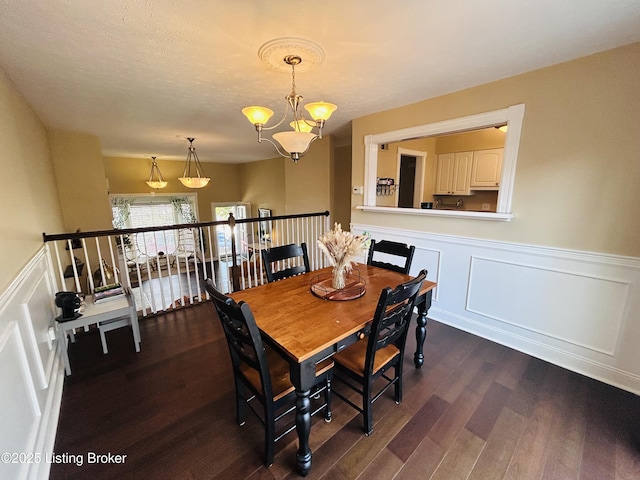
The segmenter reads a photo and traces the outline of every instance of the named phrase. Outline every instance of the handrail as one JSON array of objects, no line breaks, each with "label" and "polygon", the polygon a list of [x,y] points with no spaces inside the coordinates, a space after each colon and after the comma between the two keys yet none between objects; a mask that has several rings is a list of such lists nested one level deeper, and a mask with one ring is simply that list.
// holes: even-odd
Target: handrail
[{"label": "handrail", "polygon": [[231,217],[236,224],[249,223],[254,223],[257,221],[269,221],[284,220],[322,216],[330,216],[330,211],[328,211],[305,214],[296,214],[266,217],[262,217],[241,219],[235,219],[231,212],[228,220],[179,224],[167,226],[149,227],[145,227],[125,229],[100,230],[96,231],[53,234],[47,234],[43,232],[43,241],[46,242],[62,240],[68,240],[99,237],[124,235],[134,233],[139,233],[172,230],[178,230],[188,228],[194,228],[212,226],[231,225]]},{"label": "handrail", "polygon": [[[263,249],[290,243],[307,242],[312,269],[325,267],[325,258],[317,246],[317,238],[329,228],[330,211],[312,213],[236,219],[231,212],[226,220],[148,227],[51,234],[43,233],[43,239],[58,270],[60,289],[91,293],[95,286],[113,281],[136,288],[138,309],[146,315],[145,305],[150,305],[153,313],[176,305],[183,306],[201,301],[206,297],[201,282],[207,276],[217,279],[219,287],[228,292],[259,285],[265,282],[261,256],[254,254]],[[173,282],[164,282],[175,276],[179,277],[187,283],[172,287]]]}]

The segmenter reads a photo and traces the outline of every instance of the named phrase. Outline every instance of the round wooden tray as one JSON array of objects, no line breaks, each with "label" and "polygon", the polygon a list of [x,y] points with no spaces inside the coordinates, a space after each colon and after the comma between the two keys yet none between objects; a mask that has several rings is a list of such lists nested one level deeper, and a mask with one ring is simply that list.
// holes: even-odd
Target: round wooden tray
[{"label": "round wooden tray", "polygon": [[362,296],[366,292],[365,283],[358,271],[354,269],[351,273],[345,275],[345,288],[341,289],[336,289],[332,287],[332,273],[325,273],[316,275],[311,279],[310,286],[310,290],[313,295],[326,300],[337,301],[344,301],[356,299]]}]

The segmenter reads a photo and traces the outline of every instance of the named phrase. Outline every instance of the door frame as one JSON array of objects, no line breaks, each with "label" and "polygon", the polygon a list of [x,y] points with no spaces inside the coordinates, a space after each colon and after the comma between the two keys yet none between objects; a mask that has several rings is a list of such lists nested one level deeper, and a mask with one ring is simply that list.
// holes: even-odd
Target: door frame
[{"label": "door frame", "polygon": [[[248,224],[239,224],[236,233],[236,247],[241,256],[246,248],[242,248],[246,246],[253,242],[253,226],[248,226]],[[218,207],[233,207],[244,206],[248,216],[241,218],[251,218],[252,211],[250,202],[211,202],[212,220],[217,222],[216,209]],[[220,254],[218,244],[218,227],[216,227],[216,238],[215,245],[216,257],[220,258]],[[243,238],[246,244],[247,245],[243,245]]]},{"label": "door frame", "polygon": [[[398,147],[397,150],[397,178],[399,183],[400,178],[401,158],[403,156],[411,156],[416,158],[416,168],[414,180],[414,187],[413,208],[420,208],[420,203],[422,202],[424,185],[424,179],[426,167],[427,152],[414,150]],[[395,189],[394,200],[395,207],[398,207],[399,188],[402,186],[400,185]]]}]

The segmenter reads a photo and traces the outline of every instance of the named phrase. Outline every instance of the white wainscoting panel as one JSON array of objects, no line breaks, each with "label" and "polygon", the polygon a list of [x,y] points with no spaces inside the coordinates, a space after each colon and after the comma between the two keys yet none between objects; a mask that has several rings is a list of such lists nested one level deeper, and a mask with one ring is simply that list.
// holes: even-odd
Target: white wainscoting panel
[{"label": "white wainscoting panel", "polygon": [[[629,291],[629,283],[567,271],[563,271],[487,258],[472,257],[467,297],[466,311],[521,327],[531,331],[613,356],[617,347]],[[549,304],[555,307],[550,311]],[[578,322],[581,328],[575,328]]]},{"label": "white wainscoting panel", "polygon": [[[36,390],[29,369],[24,348],[17,324],[15,322],[7,327],[0,338],[0,367],[0,383],[3,387],[0,397],[0,421],[2,425],[2,435],[0,441],[0,453],[14,452],[15,447],[33,444],[37,425],[37,421],[41,414],[37,399]],[[9,473],[25,471],[26,465],[8,463],[3,460],[0,464],[0,471],[7,469]],[[21,478],[25,475],[7,475],[3,473],[2,478]]]},{"label": "white wainscoting panel", "polygon": [[58,342],[48,338],[49,327],[53,327],[56,310],[53,300],[55,292],[53,272],[46,248],[42,248],[0,297],[0,393],[0,452],[21,455],[10,459],[17,462],[0,462],[0,479],[48,479],[50,465],[46,460],[53,450],[62,393],[64,370],[57,347]]},{"label": "white wainscoting panel", "polygon": [[353,224],[353,233],[367,232],[376,240],[386,239],[411,244],[417,248],[410,273],[415,274],[422,268],[429,268],[429,279],[439,283],[428,317],[486,338],[640,395],[640,265],[640,259],[613,255],[543,247],[359,224]]}]

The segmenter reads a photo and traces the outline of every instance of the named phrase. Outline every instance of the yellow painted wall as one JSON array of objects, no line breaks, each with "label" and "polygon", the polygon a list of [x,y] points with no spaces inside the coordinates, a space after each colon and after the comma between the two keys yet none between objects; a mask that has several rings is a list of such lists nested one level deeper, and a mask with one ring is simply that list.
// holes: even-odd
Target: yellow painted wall
[{"label": "yellow painted wall", "polygon": [[331,206],[331,167],[333,152],[333,137],[326,136],[321,140],[317,140],[312,144],[308,153],[295,164],[290,160],[285,160],[285,197],[287,214],[293,214],[319,212],[329,210]]},{"label": "yellow painted wall", "polygon": [[47,137],[46,129],[35,113],[2,69],[0,67],[0,169],[3,179],[3,185],[0,191],[0,276],[0,292],[4,290],[19,272],[42,246],[42,232],[56,233],[62,230],[63,226],[62,214],[57,194],[56,185]]},{"label": "yellow painted wall", "polygon": [[280,157],[271,159],[247,163],[239,165],[241,182],[240,189],[242,192],[242,201],[251,203],[252,210],[251,216],[258,217],[258,208],[266,208],[272,210],[272,216],[283,215],[286,213],[285,201],[285,162],[290,160]]},{"label": "yellow painted wall", "polygon": [[[252,215],[257,217],[257,208],[270,208],[273,216],[297,213],[308,213],[331,209],[331,170],[333,159],[332,137],[328,136],[313,143],[310,151],[296,164],[282,157],[244,164],[225,164],[202,162],[206,173],[212,179],[205,188],[194,190],[185,187],[176,179],[183,174],[184,162],[157,160],[162,175],[169,183],[162,193],[197,193],[200,221],[211,221],[211,202],[250,202],[252,206]],[[104,168],[111,194],[149,193],[151,189],[146,185],[151,165],[151,159],[104,157]],[[343,195],[335,204],[340,204],[347,213],[350,208],[350,179],[339,188]],[[346,167],[342,166],[342,175],[350,177],[350,156]]]},{"label": "yellow painted wall", "polygon": [[[242,200],[239,165],[202,162],[205,173],[211,179],[208,185],[200,189],[190,189],[182,185],[178,179],[183,174],[184,162],[179,161],[156,159],[163,177],[170,183],[161,191],[166,194],[196,193],[198,198],[198,206],[199,220],[203,222],[212,221],[211,202],[236,202]],[[149,193],[153,190],[145,183],[149,176],[151,165],[151,159],[104,157],[104,169],[109,182],[110,194],[116,194]]]},{"label": "yellow painted wall", "polygon": [[55,130],[50,130],[48,134],[57,185],[59,199],[63,215],[65,232],[102,230],[112,228],[111,213],[108,196],[107,186],[99,139],[93,135]]},{"label": "yellow painted wall", "polygon": [[[375,213],[352,210],[352,222],[538,245],[633,256],[640,256],[640,216],[632,212],[640,203],[640,86],[640,42],[627,46],[448,95],[353,120],[353,185],[362,185],[364,172],[364,136],[494,110],[521,103],[526,104],[515,182],[512,209],[515,218],[510,222],[494,222],[475,220]],[[362,204],[363,196],[351,196],[354,207]]]},{"label": "yellow painted wall", "polygon": [[350,201],[351,195],[351,162],[352,158],[351,145],[336,147],[334,150],[333,164],[331,169],[332,185],[332,191],[330,211],[333,221],[341,224],[344,230],[349,230],[351,214],[351,205]]},{"label": "yellow painted wall", "polygon": [[437,137],[436,144],[436,154],[472,151],[499,148],[504,148],[504,141],[506,133],[492,127],[474,131]]}]

